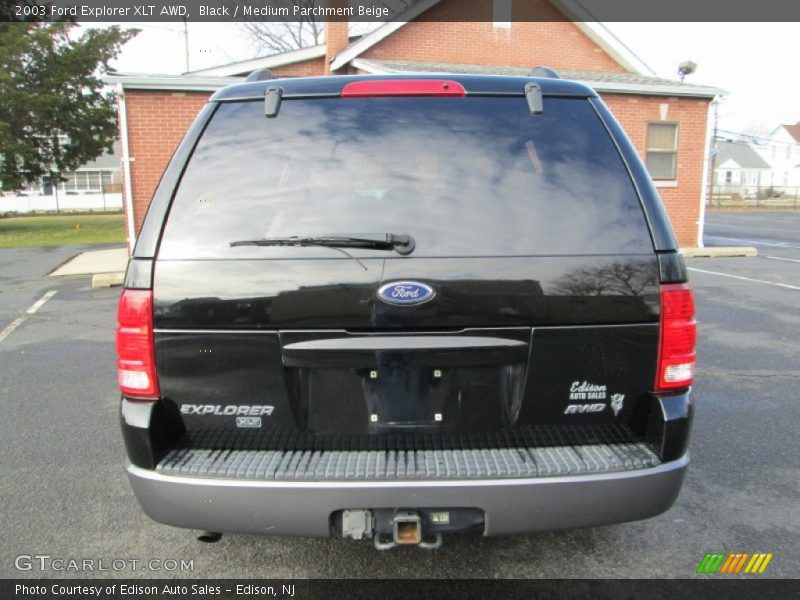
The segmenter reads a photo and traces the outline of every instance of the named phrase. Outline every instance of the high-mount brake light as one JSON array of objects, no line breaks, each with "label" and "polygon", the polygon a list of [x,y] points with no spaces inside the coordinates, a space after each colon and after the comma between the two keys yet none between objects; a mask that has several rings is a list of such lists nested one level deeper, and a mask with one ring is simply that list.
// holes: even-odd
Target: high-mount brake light
[{"label": "high-mount brake light", "polygon": [[149,290],[124,290],[120,298],[118,309],[118,326],[116,332],[117,365],[119,386],[122,394],[133,399],[156,400],[160,394],[155,366],[153,330],[153,292]]},{"label": "high-mount brake light", "polygon": [[660,342],[655,387],[656,391],[669,391],[689,387],[693,381],[696,357],[696,332],[695,307],[692,292],[687,284],[663,284],[660,289],[661,313]]},{"label": "high-mount brake light", "polygon": [[466,95],[466,91],[460,83],[448,80],[428,79],[398,79],[394,80],[380,80],[358,81],[349,83],[344,86],[341,93],[341,98],[357,98],[395,96],[429,96],[462,97]]}]

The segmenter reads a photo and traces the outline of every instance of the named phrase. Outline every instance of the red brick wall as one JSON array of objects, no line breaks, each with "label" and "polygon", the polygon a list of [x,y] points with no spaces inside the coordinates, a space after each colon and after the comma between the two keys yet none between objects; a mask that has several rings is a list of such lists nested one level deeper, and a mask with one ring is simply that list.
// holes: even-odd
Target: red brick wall
[{"label": "red brick wall", "polygon": [[[613,72],[625,72],[622,67],[562,15],[545,0],[513,1],[512,8],[514,21],[509,29],[494,27],[492,21],[492,0],[476,0],[468,4],[468,10],[460,0],[445,0],[422,15],[425,20],[412,21],[365,52],[362,58],[406,60],[523,67],[548,66],[558,68]],[[464,15],[466,9],[475,21],[465,22],[446,22],[453,14]],[[540,20],[525,22],[524,18]]]},{"label": "red brick wall", "polygon": [[[349,23],[346,18],[342,19],[333,18],[325,23],[325,42],[326,50],[324,66],[325,74],[331,74],[329,66],[338,53],[342,51],[349,43]],[[348,0],[327,0],[326,5],[331,9],[346,9],[348,5]]]},{"label": "red brick wall", "polygon": [[325,75],[325,61],[323,57],[312,59],[296,63],[270,68],[275,76],[280,77],[318,76]]},{"label": "red brick wall", "polygon": [[643,160],[646,154],[646,134],[648,122],[661,120],[661,104],[668,104],[665,122],[678,122],[677,187],[658,187],[659,191],[681,246],[696,246],[700,213],[706,132],[709,101],[693,98],[660,97],[617,94],[602,94],[602,98],[625,130]]},{"label": "red brick wall", "polygon": [[131,173],[135,231],[138,233],[158,182],[171,156],[199,111],[211,94],[206,92],[168,92],[144,90],[126,90],[125,95],[128,131]]}]

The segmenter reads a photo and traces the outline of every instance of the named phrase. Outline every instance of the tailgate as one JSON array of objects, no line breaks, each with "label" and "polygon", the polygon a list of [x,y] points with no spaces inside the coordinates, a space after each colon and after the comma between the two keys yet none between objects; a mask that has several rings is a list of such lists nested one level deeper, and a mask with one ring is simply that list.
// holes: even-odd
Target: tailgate
[{"label": "tailgate", "polygon": [[[461,434],[497,434],[542,425],[629,425],[638,398],[644,399],[652,386],[658,342],[658,272],[655,257],[594,259],[591,269],[583,258],[485,259],[458,262],[461,269],[474,273],[471,279],[453,277],[454,261],[385,260],[379,269],[360,270],[350,261],[326,261],[324,272],[333,282],[323,284],[310,260],[288,283],[284,272],[260,261],[237,263],[235,271],[223,262],[160,263],[156,271],[155,342],[161,395],[181,416],[188,431],[225,433],[224,438],[247,436],[257,447],[287,436],[307,440],[303,444],[337,445],[344,436],[356,436],[348,443],[369,445],[371,436],[426,434],[456,445]],[[377,292],[386,282],[408,280],[411,274],[437,292],[432,300],[416,306],[398,306],[381,301]],[[193,281],[191,301],[184,299],[188,279]],[[305,285],[300,273],[305,273],[317,285]],[[382,278],[370,281],[371,272],[383,272]],[[491,279],[502,270],[503,280]]]}]

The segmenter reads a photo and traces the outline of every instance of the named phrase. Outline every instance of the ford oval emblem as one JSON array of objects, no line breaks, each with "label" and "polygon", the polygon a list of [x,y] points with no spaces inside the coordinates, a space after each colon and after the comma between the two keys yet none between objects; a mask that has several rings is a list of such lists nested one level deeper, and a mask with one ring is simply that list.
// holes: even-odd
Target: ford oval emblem
[{"label": "ford oval emblem", "polygon": [[378,297],[384,302],[394,305],[418,305],[433,299],[435,295],[435,291],[429,285],[414,281],[397,281],[383,285],[378,291]]}]

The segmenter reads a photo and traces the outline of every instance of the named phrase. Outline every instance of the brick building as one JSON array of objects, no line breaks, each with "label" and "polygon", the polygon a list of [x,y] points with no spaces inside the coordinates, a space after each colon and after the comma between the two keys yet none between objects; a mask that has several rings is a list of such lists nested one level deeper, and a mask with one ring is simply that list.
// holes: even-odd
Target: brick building
[{"label": "brick building", "polygon": [[581,81],[594,88],[613,112],[650,169],[682,246],[701,246],[709,152],[709,110],[720,90],[654,77],[648,67],[602,25],[581,14],[580,5],[569,0],[420,0],[398,19],[356,39],[349,37],[348,22],[334,21],[327,24],[327,41],[322,45],[197,71],[178,77],[124,76],[108,77],[120,93],[120,121],[129,241],[132,245],[161,174],[177,144],[202,105],[215,90],[264,67],[280,77],[366,73],[473,73],[527,75],[533,66],[544,65],[556,69],[562,77]]}]

